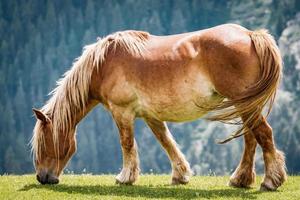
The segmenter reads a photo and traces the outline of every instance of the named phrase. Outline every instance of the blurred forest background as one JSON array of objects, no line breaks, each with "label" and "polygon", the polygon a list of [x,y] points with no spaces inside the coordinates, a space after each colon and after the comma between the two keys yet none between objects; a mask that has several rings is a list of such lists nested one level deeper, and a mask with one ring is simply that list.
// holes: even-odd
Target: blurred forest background
[{"label": "blurred forest background", "polygon": [[[280,47],[285,62],[284,75],[278,97],[270,119],[273,128],[277,146],[286,153],[287,166],[289,173],[296,174],[300,172],[300,0],[192,0],[188,1],[172,0],[92,0],[88,1],[76,0],[0,0],[0,144],[0,174],[7,173],[21,174],[33,172],[32,160],[29,143],[35,121],[32,112],[32,107],[41,107],[49,97],[47,95],[55,85],[56,81],[71,65],[74,59],[81,55],[82,47],[87,44],[95,42],[97,37],[101,37],[116,31],[128,29],[144,30],[159,35],[172,34],[202,29],[228,22],[240,24],[250,29],[267,28],[275,37]],[[243,147],[242,137],[225,145],[216,145],[215,140],[228,136],[236,127],[203,120],[199,120],[190,123],[178,124],[170,123],[171,131],[182,149],[196,174],[229,174],[234,170],[240,159]],[[122,161],[117,129],[110,115],[99,105],[80,124],[77,131],[78,151],[65,170],[77,173],[117,173],[121,167]],[[139,146],[142,173],[168,173],[171,169],[167,156],[144,123],[140,119],[136,124],[136,135]],[[258,152],[256,165],[259,172],[263,172],[263,159]]]}]

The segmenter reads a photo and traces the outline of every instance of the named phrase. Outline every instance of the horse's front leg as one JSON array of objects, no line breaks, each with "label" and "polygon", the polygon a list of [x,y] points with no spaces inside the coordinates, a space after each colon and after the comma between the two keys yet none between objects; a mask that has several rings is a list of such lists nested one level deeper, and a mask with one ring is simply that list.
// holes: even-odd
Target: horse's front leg
[{"label": "horse's front leg", "polygon": [[146,119],[146,122],[153,132],[156,137],[167,153],[172,165],[172,184],[185,184],[189,182],[189,180],[191,173],[190,167],[183,154],[177,146],[175,141],[172,136],[165,122],[163,122],[153,119]]},{"label": "horse's front leg", "polygon": [[256,177],[255,170],[254,161],[257,142],[252,132],[249,133],[245,135],[244,136],[244,150],[242,158],[238,166],[230,178],[229,184],[230,186],[247,188],[251,186],[255,181],[255,175]]},{"label": "horse's front leg", "polygon": [[137,179],[139,174],[140,169],[139,168],[139,161],[136,140],[135,142],[134,135],[134,115],[132,112],[124,110],[120,109],[122,110],[116,110],[112,111],[113,117],[118,127],[120,136],[120,141],[122,149],[123,157],[123,167],[121,171],[116,177],[116,183],[123,184],[130,184],[134,183]]}]

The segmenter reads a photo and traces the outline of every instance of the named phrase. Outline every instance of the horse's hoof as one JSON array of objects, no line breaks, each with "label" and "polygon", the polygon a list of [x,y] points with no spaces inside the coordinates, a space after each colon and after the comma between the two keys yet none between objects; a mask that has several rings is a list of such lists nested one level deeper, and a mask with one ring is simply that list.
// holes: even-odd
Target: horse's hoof
[{"label": "horse's hoof", "polygon": [[276,191],[277,188],[275,187],[270,186],[264,183],[261,183],[260,190],[261,191]]},{"label": "horse's hoof", "polygon": [[115,183],[119,185],[133,185],[133,182],[127,181],[127,182],[119,180],[117,177]]},{"label": "horse's hoof", "polygon": [[243,188],[247,189],[251,188],[250,185],[246,185],[237,183],[231,180],[230,180],[227,185],[230,187],[239,188]]},{"label": "horse's hoof", "polygon": [[122,182],[116,179],[115,183],[119,185],[129,185],[129,186],[134,184],[131,182]]},{"label": "horse's hoof", "polygon": [[172,180],[171,184],[174,185],[187,184],[189,181],[189,177],[187,176],[185,176],[181,178],[177,178],[173,177]]},{"label": "horse's hoof", "polygon": [[237,188],[241,188],[241,185],[238,184],[230,180],[227,185],[231,187]]},{"label": "horse's hoof", "polygon": [[116,183],[116,184],[125,185],[131,185],[137,180],[138,176],[138,174],[139,170],[129,169],[130,168],[125,168],[115,177]]}]

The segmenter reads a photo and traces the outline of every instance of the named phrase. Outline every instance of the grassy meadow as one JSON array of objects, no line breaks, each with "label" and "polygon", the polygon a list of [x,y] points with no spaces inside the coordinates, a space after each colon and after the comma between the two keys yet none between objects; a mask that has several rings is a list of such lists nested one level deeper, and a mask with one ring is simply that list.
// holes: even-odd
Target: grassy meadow
[{"label": "grassy meadow", "polygon": [[190,183],[186,185],[173,186],[169,184],[170,180],[170,175],[142,175],[136,183],[132,186],[121,186],[115,184],[114,175],[62,175],[59,185],[40,185],[36,180],[34,175],[24,175],[20,176],[12,175],[4,175],[0,177],[0,199],[52,199],[102,199],[161,199],[250,199],[277,200],[282,199],[286,200],[293,199],[300,199],[300,176],[290,176],[287,182],[275,192],[263,192],[259,191],[259,184],[262,177],[258,177],[255,185],[250,189],[240,189],[226,186],[229,177],[219,176],[196,176],[192,177]]}]

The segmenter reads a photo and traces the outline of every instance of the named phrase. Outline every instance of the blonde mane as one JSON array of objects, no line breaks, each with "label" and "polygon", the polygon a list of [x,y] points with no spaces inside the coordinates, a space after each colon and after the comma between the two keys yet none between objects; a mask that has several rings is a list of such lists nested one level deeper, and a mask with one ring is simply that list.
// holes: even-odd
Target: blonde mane
[{"label": "blonde mane", "polygon": [[[84,112],[88,102],[89,90],[92,74],[96,66],[97,71],[104,63],[107,53],[112,50],[113,52],[120,48],[133,55],[138,55],[142,56],[145,49],[145,45],[149,37],[149,33],[140,31],[124,31],[122,32],[117,32],[107,36],[103,39],[99,38],[96,43],[85,46],[82,55],[75,60],[71,69],[65,73],[61,79],[57,83],[57,87],[48,95],[52,95],[45,105],[40,110],[52,120],[54,148],[57,156],[59,155],[59,137],[61,133],[65,133],[67,139],[76,122],[76,113]],[[42,132],[42,124],[39,120],[35,126],[33,136],[31,140],[32,151],[36,159],[40,158],[41,149],[45,144],[44,138]]]}]

